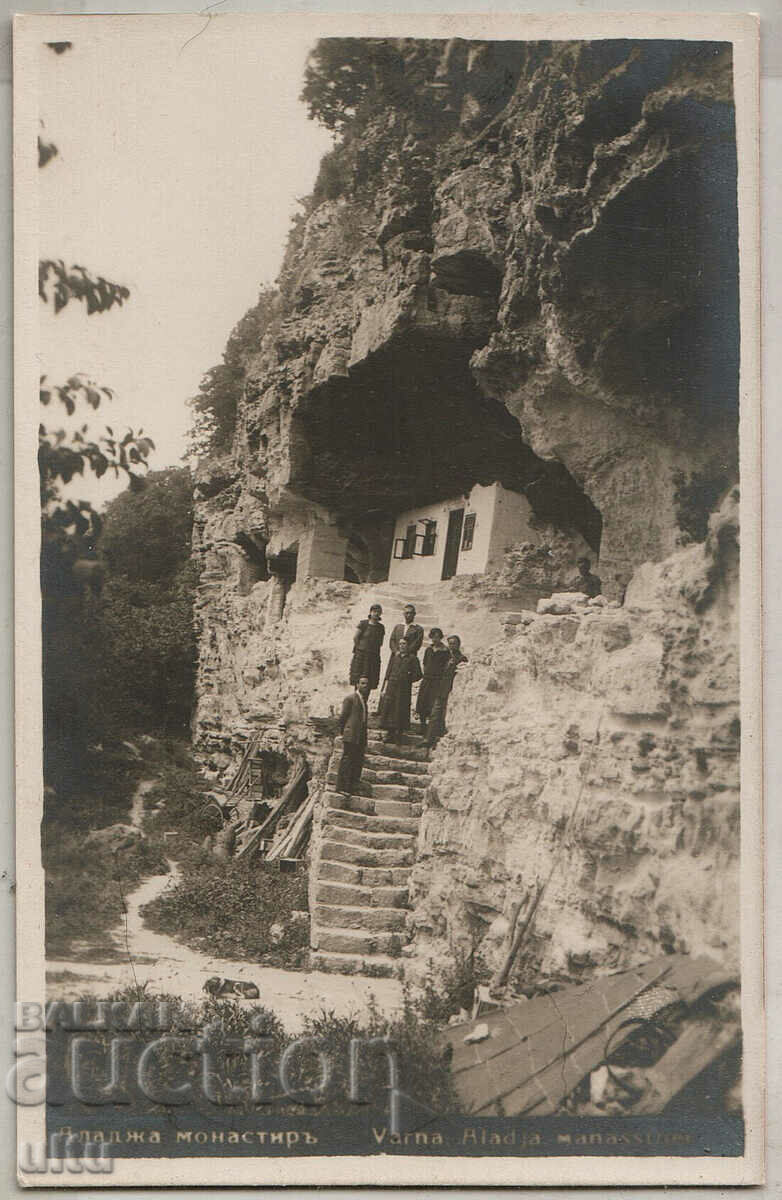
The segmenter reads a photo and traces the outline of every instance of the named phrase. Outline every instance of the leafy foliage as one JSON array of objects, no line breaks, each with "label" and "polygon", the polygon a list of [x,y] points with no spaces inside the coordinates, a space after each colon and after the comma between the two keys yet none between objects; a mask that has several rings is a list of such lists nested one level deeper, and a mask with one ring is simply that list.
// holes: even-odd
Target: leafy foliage
[{"label": "leafy foliage", "polygon": [[102,726],[115,734],[138,730],[169,735],[187,733],[193,700],[196,650],[192,608],[197,574],[189,559],[192,528],[192,482],[187,468],[175,468],[150,474],[137,491],[125,491],[107,507],[99,547],[106,570],[100,597],[94,604],[94,636],[100,651],[92,685],[101,698]]},{"label": "leafy foliage", "polygon": [[76,265],[67,268],[62,260],[43,259],[39,263],[39,279],[38,286],[39,296],[44,303],[53,302],[55,314],[63,310],[71,299],[86,303],[87,315],[108,311],[115,305],[121,306],[131,293],[126,286],[109,281],[102,276],[93,276],[84,266]]},{"label": "leafy foliage", "polygon": [[363,106],[371,94],[375,79],[370,40],[356,38],[331,38],[319,40],[306,65],[301,99],[307,104],[309,118],[317,120],[328,129],[336,133],[343,132]]},{"label": "leafy foliage", "polygon": [[223,362],[211,368],[204,374],[198,393],[190,402],[194,415],[193,425],[190,432],[190,452],[198,456],[228,448],[236,423],[237,410],[244,391],[246,357],[259,350],[261,341],[276,314],[277,306],[277,292],[271,288],[263,288],[257,302],[240,320],[230,334],[223,355]]},{"label": "leafy foliage", "polygon": [[417,1001],[417,1008],[423,1019],[445,1025],[449,1018],[463,1009],[470,1012],[477,986],[489,982],[490,972],[475,947],[469,953],[457,948],[451,964],[439,971],[436,977],[430,968],[424,980],[421,995]]},{"label": "leafy foliage", "polygon": [[[155,1022],[157,1007],[164,1002],[170,1029],[181,1036],[207,1036],[210,1050],[209,1100],[204,1096],[202,1058],[188,1048],[181,1054],[172,1045],[170,1058],[163,1048],[155,1057],[150,1084],[192,1083],[191,1102],[206,1114],[226,1113],[225,1104],[230,1096],[231,1113],[262,1112],[269,1115],[366,1115],[376,1124],[388,1126],[389,1053],[374,1039],[383,1039],[398,1065],[398,1086],[404,1095],[443,1115],[462,1108],[454,1091],[449,1065],[450,1049],[442,1049],[438,1027],[422,1019],[406,994],[401,1013],[389,1020],[372,1000],[361,1016],[343,1017],[325,1010],[310,1017],[296,1034],[287,1031],[275,1013],[260,1003],[251,1004],[223,998],[191,1002],[172,995],[154,995],[141,986],[108,995],[117,1029],[125,1030],[132,1004],[141,1004],[143,1025],[128,1032],[128,1038],[147,1045],[157,1035]],[[260,1037],[269,1039],[262,1056],[262,1097],[254,1105],[249,1098],[249,1069],[246,1045],[257,1045]],[[289,1073],[289,1094],[281,1088],[278,1062],[295,1037],[313,1038],[312,1046],[296,1054]],[[159,1105],[135,1088],[127,1114],[153,1110],[182,1116],[184,1109]],[[351,1040],[361,1041],[359,1068],[360,1108],[351,1098]],[[68,1057],[54,1048],[59,1029],[49,1032],[52,1072],[60,1072]],[[95,1078],[86,1084],[89,1093],[105,1085],[105,1062],[102,1055],[95,1057]],[[68,1102],[67,1116],[73,1120],[89,1109],[81,1102]],[[96,1000],[85,996],[84,1016],[97,1016]],[[106,1044],[114,1031],[110,1028],[92,1035]]]},{"label": "leafy foliage", "polygon": [[108,932],[119,924],[124,914],[124,896],[135,888],[146,876],[165,873],[167,865],[160,845],[143,839],[125,850],[112,854],[85,845],[84,833],[68,833],[58,823],[44,828],[42,859],[45,873],[46,941],[47,953],[52,956],[69,954],[71,942],[88,936],[108,950]]},{"label": "leafy foliage", "polygon": [[160,776],[160,783],[145,795],[145,801],[171,795],[173,779],[193,798],[206,786],[193,765],[188,748],[183,743],[141,737],[135,746],[128,741],[92,745],[78,762],[68,753],[56,774],[58,791],[46,790],[42,834],[42,854],[46,877],[46,936],[48,953],[61,957],[71,953],[71,941],[89,939],[102,954],[112,950],[108,932],[117,927],[123,915],[122,898],[147,875],[167,872],[166,845],[161,833],[170,826],[145,820],[146,839],[114,853],[87,843],[89,831],[128,821],[134,792],[143,777]]},{"label": "leafy foliage", "polygon": [[317,120],[336,135],[346,135],[361,128],[375,114],[392,111],[425,120],[432,116],[433,108],[425,85],[433,79],[442,51],[442,42],[416,39],[328,38],[319,41],[310,55],[306,67],[301,98],[307,105],[309,118]]},{"label": "leafy foliage", "polygon": [[192,479],[188,468],[171,468],[149,474],[139,490],[123,492],[107,506],[100,544],[101,553],[113,579],[122,576],[131,584],[158,583],[170,588],[190,560],[193,514]]}]

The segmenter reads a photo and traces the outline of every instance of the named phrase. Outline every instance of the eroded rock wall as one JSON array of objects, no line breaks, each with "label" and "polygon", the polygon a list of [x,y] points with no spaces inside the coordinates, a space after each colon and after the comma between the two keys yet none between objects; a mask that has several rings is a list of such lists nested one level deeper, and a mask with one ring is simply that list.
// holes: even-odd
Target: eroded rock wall
[{"label": "eroded rock wall", "polygon": [[413,888],[414,957],[418,971],[431,959],[444,965],[459,947],[466,955],[476,948],[493,969],[503,962],[513,906],[541,881],[545,886],[531,933],[517,964],[521,983],[626,966],[665,950],[701,953],[738,961],[739,735],[737,623],[738,619],[738,532],[734,498],[712,520],[709,540],[636,572],[623,607],[585,605],[569,615],[527,615],[502,642],[475,655],[458,676],[448,715],[449,730],[431,763],[432,787],[424,814]]},{"label": "eroded rock wall", "polygon": [[[284,540],[289,495],[325,505],[353,525],[368,511],[404,509],[433,491],[455,495],[467,483],[514,475],[545,517],[568,515],[547,472],[564,469],[603,516],[601,559],[607,589],[620,590],[635,565],[670,554],[687,525],[681,494],[695,482],[715,499],[735,479],[738,348],[735,155],[730,47],[714,43],[604,41],[597,43],[508,43],[501,52],[488,44],[449,43],[427,56],[413,43],[395,43],[402,67],[416,72],[425,108],[383,107],[334,151],[324,182],[292,237],[282,272],[278,313],[247,365],[247,386],[234,449],[242,497],[260,505],[272,536]],[[525,460],[507,454],[509,436],[524,444]]]},{"label": "eroded rock wall", "polygon": [[[536,877],[551,874],[536,922],[531,961],[551,974],[625,963],[663,946],[733,951],[738,809],[736,783],[735,574],[731,536],[714,532],[704,544],[707,514],[736,479],[738,344],[735,155],[730,47],[714,44],[643,42],[470,44],[388,44],[415,85],[416,106],[384,103],[334,150],[290,239],[273,318],[245,361],[246,384],[232,446],[201,464],[197,478],[194,552],[202,569],[197,610],[200,650],[195,740],[216,771],[225,770],[248,734],[260,729],[276,749],[307,752],[318,777],[331,750],[331,718],[345,690],[352,630],[386,575],[393,514],[497,480],[526,494],[545,533],[544,546],[512,546],[496,579],[455,579],[441,620],[464,635],[471,661],[451,704],[450,735],[435,759],[435,785],[424,822],[409,951],[415,964],[476,942],[496,964],[511,906]],[[502,629],[498,612],[557,586],[587,543],[609,599],[627,598],[624,608],[540,617]],[[362,546],[360,583],[307,577],[318,545],[322,563]],[[295,549],[300,571],[293,585],[279,573]]]}]

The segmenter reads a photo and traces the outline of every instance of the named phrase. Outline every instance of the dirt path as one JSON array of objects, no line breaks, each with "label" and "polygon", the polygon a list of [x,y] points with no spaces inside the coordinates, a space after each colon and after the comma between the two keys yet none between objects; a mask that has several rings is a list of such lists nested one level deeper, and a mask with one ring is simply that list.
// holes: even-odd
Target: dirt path
[{"label": "dirt path", "polygon": [[[402,986],[400,981],[336,975],[322,972],[293,971],[219,958],[184,946],[168,935],[147,929],[140,913],[143,907],[179,881],[179,868],[169,860],[169,873],[148,878],[126,898],[126,914],[121,924],[111,932],[111,940],[120,954],[119,961],[102,962],[65,959],[47,961],[47,987],[50,999],[72,1000],[82,996],[105,996],[115,990],[145,985],[151,995],[164,993],[188,1000],[204,1000],[203,984],[214,975],[256,983],[260,992],[260,1002],[274,1011],[292,1035],[298,1032],[306,1015],[315,1015],[324,1007],[340,1016],[361,1012],[373,995],[381,1011],[390,1016],[402,1008]],[[130,823],[143,827],[143,797],[156,781],[147,779],[139,784],[133,798]]]}]

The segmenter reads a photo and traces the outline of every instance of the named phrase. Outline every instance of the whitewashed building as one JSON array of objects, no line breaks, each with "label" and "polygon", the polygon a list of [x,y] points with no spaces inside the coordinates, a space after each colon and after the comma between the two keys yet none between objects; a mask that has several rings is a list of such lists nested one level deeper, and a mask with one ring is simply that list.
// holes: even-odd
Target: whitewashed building
[{"label": "whitewashed building", "polygon": [[531,523],[532,509],[525,495],[506,489],[496,482],[488,486],[475,485],[468,494],[403,512],[396,519],[388,576],[389,582],[410,583],[430,583],[458,575],[484,573],[499,567],[507,550],[524,542],[539,543],[541,536]]}]

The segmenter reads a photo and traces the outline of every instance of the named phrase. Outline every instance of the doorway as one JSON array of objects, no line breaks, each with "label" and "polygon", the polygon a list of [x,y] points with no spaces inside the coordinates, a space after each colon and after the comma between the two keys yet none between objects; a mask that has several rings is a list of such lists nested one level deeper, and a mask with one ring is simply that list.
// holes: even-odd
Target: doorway
[{"label": "doorway", "polygon": [[450,510],[449,516],[441,578],[444,580],[449,579],[456,574],[465,508]]}]

